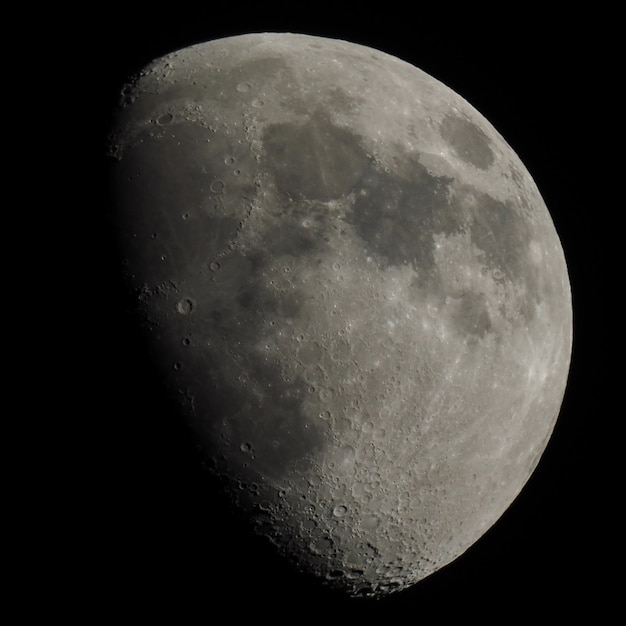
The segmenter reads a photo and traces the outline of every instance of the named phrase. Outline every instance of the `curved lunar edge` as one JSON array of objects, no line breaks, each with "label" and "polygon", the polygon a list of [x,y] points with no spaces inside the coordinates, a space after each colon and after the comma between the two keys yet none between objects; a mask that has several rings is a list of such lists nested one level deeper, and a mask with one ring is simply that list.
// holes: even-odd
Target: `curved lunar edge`
[{"label": "curved lunar edge", "polygon": [[186,48],[154,61],[124,87],[110,145],[114,205],[125,269],[165,384],[176,392],[180,405],[227,493],[255,528],[304,571],[352,595],[378,596],[410,586],[457,558],[493,525],[521,490],[544,451],[558,415],[568,375],[572,336],[571,296],[564,255],[550,215],[528,171],[496,130],[466,101],[426,73],[390,55],[344,41],[293,34],[253,34],[226,38]]}]

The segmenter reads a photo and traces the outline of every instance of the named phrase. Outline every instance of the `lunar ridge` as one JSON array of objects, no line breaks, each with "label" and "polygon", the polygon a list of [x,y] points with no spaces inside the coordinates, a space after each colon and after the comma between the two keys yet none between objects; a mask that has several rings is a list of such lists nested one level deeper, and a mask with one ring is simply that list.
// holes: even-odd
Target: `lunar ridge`
[{"label": "lunar ridge", "polygon": [[353,43],[304,35],[267,33],[226,38],[186,48],[154,61],[124,88],[110,142],[112,194],[127,282],[133,293],[164,381],[180,401],[180,408],[236,506],[249,515],[252,525],[301,569],[352,595],[377,596],[407,588],[456,559],[494,524],[519,493],[538,462],[557,419],[567,379],[572,339],[571,295],[563,251],[550,215],[532,178],[510,146],[475,109],[446,86],[400,59]]}]

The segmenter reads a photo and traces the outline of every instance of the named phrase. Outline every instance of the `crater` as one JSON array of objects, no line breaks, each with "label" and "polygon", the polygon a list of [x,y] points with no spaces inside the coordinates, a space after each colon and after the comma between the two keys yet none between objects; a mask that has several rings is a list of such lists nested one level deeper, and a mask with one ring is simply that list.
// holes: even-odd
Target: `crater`
[{"label": "crater", "polygon": [[457,157],[479,169],[486,170],[492,165],[495,159],[494,154],[490,146],[490,140],[481,128],[464,118],[453,115],[446,115],[442,121],[440,127],[441,136],[449,143]]}]

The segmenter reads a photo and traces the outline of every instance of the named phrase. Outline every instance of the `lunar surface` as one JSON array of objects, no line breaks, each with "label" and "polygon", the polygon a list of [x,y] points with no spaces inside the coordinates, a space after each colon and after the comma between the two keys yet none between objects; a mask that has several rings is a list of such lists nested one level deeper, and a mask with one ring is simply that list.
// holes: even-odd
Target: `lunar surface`
[{"label": "lunar surface", "polygon": [[299,568],[352,595],[379,596],[416,583],[458,557],[494,524],[522,489],[547,445],[560,409],[569,369],[572,332],[571,295],[563,250],[548,211],[528,171],[498,132],[464,99],[423,71],[387,54],[344,41],[292,34],[254,34],[227,38],[189,47],[154,61],[124,87],[110,141],[112,202],[126,277],[164,385],[171,390],[225,490],[253,527]]}]

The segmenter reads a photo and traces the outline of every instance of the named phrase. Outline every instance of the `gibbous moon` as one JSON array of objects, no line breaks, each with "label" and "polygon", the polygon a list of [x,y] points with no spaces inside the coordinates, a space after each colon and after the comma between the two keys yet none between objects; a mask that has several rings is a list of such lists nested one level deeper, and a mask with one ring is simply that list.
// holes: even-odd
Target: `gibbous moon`
[{"label": "gibbous moon", "polygon": [[187,419],[225,491],[254,528],[302,570],[351,595],[377,596],[407,588],[456,559],[495,523],[524,486],[546,446],[559,413],[568,374],[572,336],[571,296],[564,254],[551,217],[527,169],[494,127],[460,96],[416,67],[382,52],[344,41],[293,34],[255,34],[227,38],[186,48],[152,62],[124,88],[110,143],[113,206],[125,273],[163,381],[179,401],[181,419]]}]

